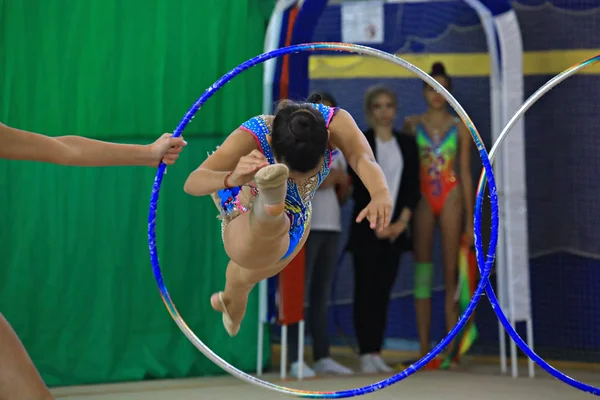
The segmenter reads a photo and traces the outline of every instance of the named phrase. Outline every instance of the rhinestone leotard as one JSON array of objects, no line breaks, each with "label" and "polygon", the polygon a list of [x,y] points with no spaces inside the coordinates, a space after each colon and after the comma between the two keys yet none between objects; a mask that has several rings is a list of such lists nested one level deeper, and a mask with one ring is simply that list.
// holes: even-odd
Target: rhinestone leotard
[{"label": "rhinestone leotard", "polygon": [[[311,202],[317,189],[329,174],[334,153],[328,146],[325,150],[323,164],[318,173],[302,182],[297,182],[292,179],[288,179],[285,203],[285,211],[290,221],[290,228],[289,232],[290,242],[289,248],[282,259],[284,259],[293,253],[296,247],[302,239],[309,225],[312,209]],[[271,164],[276,163],[268,139],[271,133],[270,125],[266,116],[262,115],[251,118],[239,127],[253,135],[261,152]],[[221,215],[226,218],[248,211],[247,207],[242,206],[238,198],[241,188],[235,188],[223,189],[218,192]],[[328,127],[337,109],[319,104],[310,104],[322,114]],[[252,192],[253,196],[257,193],[257,189],[253,187]]]}]

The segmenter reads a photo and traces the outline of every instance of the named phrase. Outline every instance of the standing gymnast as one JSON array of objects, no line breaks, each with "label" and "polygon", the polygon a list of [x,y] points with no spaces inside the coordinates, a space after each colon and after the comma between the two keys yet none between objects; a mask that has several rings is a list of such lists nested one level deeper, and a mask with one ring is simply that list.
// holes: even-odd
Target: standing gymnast
[{"label": "standing gymnast", "polygon": [[[472,246],[473,240],[473,186],[470,168],[471,164],[470,155],[471,137],[465,125],[456,117],[449,112],[445,99],[426,83],[423,90],[428,107],[424,114],[408,117],[405,124],[404,130],[415,135],[420,154],[421,172],[421,198],[414,215],[415,277],[414,295],[421,356],[426,355],[430,349],[431,297],[434,270],[433,259],[433,242],[435,224],[439,221],[442,239],[445,286],[445,312],[447,329],[449,332],[458,320],[457,304],[455,298],[457,286],[458,259],[461,237],[465,233]],[[453,87],[442,63],[434,63],[430,74],[449,91]],[[436,367],[437,362],[432,362],[428,367]]]},{"label": "standing gymnast", "polygon": [[222,234],[225,250],[230,259],[226,272],[225,291],[212,294],[211,306],[223,314],[223,323],[229,335],[234,336],[238,333],[246,308],[248,296],[253,287],[262,280],[275,275],[285,268],[303,246],[310,230],[311,201],[317,189],[329,173],[335,148],[341,150],[349,165],[365,185],[372,199],[356,218],[357,222],[368,219],[371,229],[384,230],[390,223],[392,201],[384,174],[376,162],[371,148],[350,114],[344,110],[319,104],[284,101],[278,107],[274,116],[261,115],[250,119],[233,132],[215,152],[211,155],[189,176],[184,191],[195,196],[212,195],[222,216]]},{"label": "standing gymnast", "polygon": [[[175,162],[186,143],[182,138],[172,138],[170,134],[166,134],[150,145],[138,145],[116,144],[75,136],[50,137],[12,128],[0,123],[0,158],[6,159],[36,161],[75,166],[158,166],[161,160],[169,166]],[[53,400],[52,396],[36,369],[22,344],[6,319],[0,314],[0,400]]]}]

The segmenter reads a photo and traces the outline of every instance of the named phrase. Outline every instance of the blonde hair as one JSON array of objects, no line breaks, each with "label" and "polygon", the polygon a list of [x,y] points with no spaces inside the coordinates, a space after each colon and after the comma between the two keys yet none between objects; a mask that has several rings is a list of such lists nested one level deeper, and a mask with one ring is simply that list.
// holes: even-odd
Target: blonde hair
[{"label": "blonde hair", "polygon": [[367,122],[371,127],[373,124],[371,114],[371,110],[373,106],[375,99],[381,95],[387,95],[392,101],[395,107],[397,106],[397,97],[395,92],[387,87],[382,85],[375,85],[368,88],[365,94],[364,99],[364,110]]}]

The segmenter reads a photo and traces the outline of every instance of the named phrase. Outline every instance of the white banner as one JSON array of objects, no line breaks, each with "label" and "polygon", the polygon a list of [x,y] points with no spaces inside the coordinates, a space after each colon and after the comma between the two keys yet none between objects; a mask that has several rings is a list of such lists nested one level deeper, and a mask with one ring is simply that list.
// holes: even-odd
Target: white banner
[{"label": "white banner", "polygon": [[[508,316],[516,322],[531,319],[531,310],[527,213],[525,145],[524,132],[524,122],[522,118],[514,127],[499,150],[498,156],[501,160],[503,181],[502,211],[504,216],[503,224],[506,228],[506,273],[507,285],[504,300],[501,305]],[[504,113],[502,125],[506,124],[524,101],[524,94],[522,56],[523,45],[516,15],[513,10],[498,16],[495,20],[499,35],[499,41],[503,60],[502,64]]]},{"label": "white banner", "polygon": [[341,10],[342,41],[346,43],[365,44],[378,44],[383,43],[384,37],[384,1],[379,0],[375,1],[361,1],[346,3],[342,3]]}]

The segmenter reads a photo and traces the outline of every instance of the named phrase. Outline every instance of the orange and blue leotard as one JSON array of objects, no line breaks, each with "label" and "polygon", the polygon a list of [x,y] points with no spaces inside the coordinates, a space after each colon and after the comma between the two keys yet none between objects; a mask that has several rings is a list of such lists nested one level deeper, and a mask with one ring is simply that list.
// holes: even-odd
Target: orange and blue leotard
[{"label": "orange and blue leotard", "polygon": [[[301,184],[292,179],[288,179],[285,203],[285,212],[290,221],[289,237],[290,241],[289,247],[282,260],[291,255],[302,239],[309,225],[312,209],[312,200],[318,188],[329,174],[335,152],[328,145],[324,152],[324,161],[318,173]],[[276,162],[269,143],[271,132],[264,116],[257,116],[243,123],[240,128],[252,134],[257,143],[259,149],[271,165]],[[221,199],[221,209],[223,214],[227,215],[232,213],[236,209],[244,212],[248,210],[242,207],[237,199],[240,188],[221,189],[218,194]],[[338,109],[319,104],[310,104],[322,114],[328,129],[331,120]]]},{"label": "orange and blue leotard", "polygon": [[459,183],[455,168],[456,161],[458,150],[458,127],[454,123],[439,142],[434,141],[421,122],[416,126],[416,139],[420,155],[420,178],[422,195],[428,202],[435,216],[441,215],[444,205],[449,194]]}]

